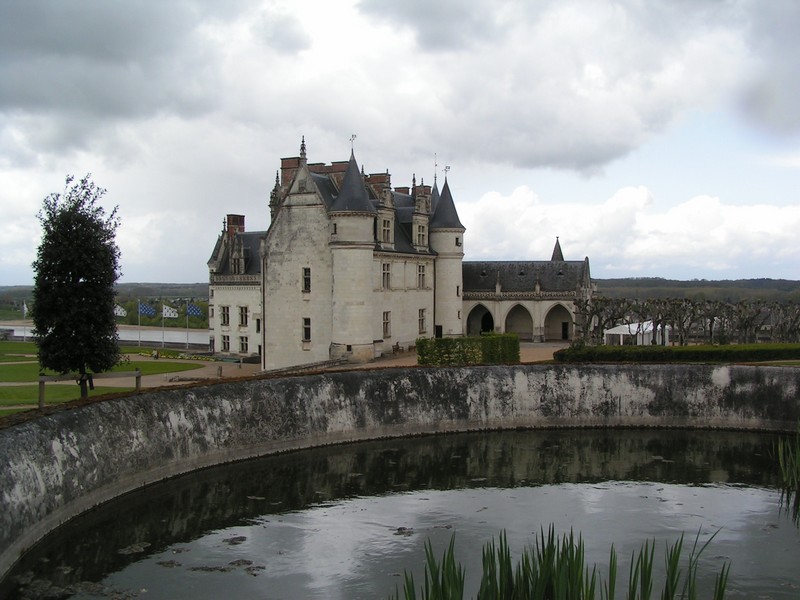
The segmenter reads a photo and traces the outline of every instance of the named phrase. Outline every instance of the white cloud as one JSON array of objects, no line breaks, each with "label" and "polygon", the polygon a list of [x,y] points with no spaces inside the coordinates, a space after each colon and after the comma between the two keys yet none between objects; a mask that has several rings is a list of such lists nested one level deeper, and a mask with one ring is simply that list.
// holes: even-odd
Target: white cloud
[{"label": "white cloud", "polygon": [[540,198],[530,188],[518,188],[508,197],[495,192],[488,193],[461,211],[462,221],[467,229],[465,248],[467,260],[493,259],[510,260],[525,259],[549,260],[557,235],[567,260],[580,260],[589,255],[595,277],[616,277],[616,270],[624,270],[629,275],[680,277],[680,273],[705,273],[708,278],[721,278],[752,277],[766,276],[781,277],[780,273],[768,274],[775,264],[786,270],[782,276],[787,278],[800,277],[800,248],[792,243],[800,224],[800,206],[777,207],[766,205],[736,206],[724,204],[718,197],[698,196],[673,207],[660,207],[646,187],[624,188],[600,204],[552,203]]},{"label": "white cloud", "polygon": [[[16,82],[0,91],[0,243],[16,277],[30,265],[8,257],[32,255],[36,211],[46,193],[60,189],[64,175],[91,172],[122,211],[123,267],[127,279],[146,269],[146,253],[187,258],[181,281],[206,279],[205,262],[225,212],[245,212],[252,229],[267,227],[266,204],[280,156],[296,155],[301,134],[306,136],[311,161],[346,160],[350,134],[357,133],[356,156],[370,173],[390,169],[397,185],[409,185],[412,172],[431,183],[434,152],[454,168],[452,183],[469,182],[455,199],[464,212],[483,211],[468,235],[482,244],[480,252],[519,258],[549,257],[556,234],[564,247],[622,272],[657,268],[665,263],[652,248],[677,243],[685,264],[741,265],[723,245],[691,237],[748,240],[756,234],[732,224],[743,215],[734,209],[755,203],[750,199],[719,197],[723,225],[708,232],[690,224],[682,231],[662,225],[703,206],[659,208],[646,188],[623,188],[629,182],[648,184],[633,173],[605,203],[560,204],[557,197],[535,201],[535,169],[554,169],[591,177],[632,155],[647,141],[668,134],[688,111],[718,109],[739,101],[757,122],[790,130],[796,118],[798,41],[791,26],[798,10],[792,0],[763,4],[754,0],[668,1],[547,0],[534,3],[487,0],[426,2],[242,0],[235,2],[180,0],[166,6],[133,2],[122,9],[101,0],[81,0],[56,7],[42,0],[0,4],[0,80]],[[760,224],[766,247],[790,260],[794,246],[777,248],[787,216],[762,209],[782,222]],[[509,227],[485,205],[511,206],[525,238],[496,236]],[[193,215],[177,248],[170,229],[181,215]],[[797,168],[797,149],[781,147],[784,166]],[[151,279],[174,278],[163,263],[153,263]],[[703,263],[691,250],[723,253]],[[488,180],[486,173],[511,174],[505,181]],[[486,196],[487,189],[505,190],[505,196]],[[697,159],[687,147],[684,167]],[[680,178],[682,164],[670,165]]]}]

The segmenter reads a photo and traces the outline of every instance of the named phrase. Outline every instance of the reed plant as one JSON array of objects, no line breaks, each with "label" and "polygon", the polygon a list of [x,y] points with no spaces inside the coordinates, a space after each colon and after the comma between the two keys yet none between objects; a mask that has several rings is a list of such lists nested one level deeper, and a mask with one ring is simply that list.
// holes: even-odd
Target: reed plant
[{"label": "reed plant", "polygon": [[[482,574],[476,600],[594,600],[599,593],[600,600],[614,600],[616,596],[616,584],[618,563],[615,548],[611,548],[607,579],[602,580],[595,566],[589,567],[585,560],[583,539],[572,532],[558,537],[551,525],[546,534],[542,528],[533,545],[524,548],[519,562],[514,566],[505,532],[484,546],[482,554]],[[390,600],[463,600],[465,572],[455,558],[453,535],[440,563],[435,559],[429,539],[425,544],[426,558],[424,582],[417,593],[412,573],[405,572],[403,597],[398,590]],[[700,556],[717,533],[700,546],[698,532],[684,568],[684,536],[666,547],[664,583],[659,598],[663,600],[683,599],[696,600],[698,593],[696,580]],[[655,541],[648,541],[632,555],[626,600],[653,600]],[[729,564],[725,563],[715,580],[713,600],[724,598],[729,572]]]},{"label": "reed plant", "polygon": [[777,445],[777,454],[782,480],[781,506],[788,511],[796,525],[800,526],[800,424],[798,424],[798,430],[793,438],[782,438]]}]

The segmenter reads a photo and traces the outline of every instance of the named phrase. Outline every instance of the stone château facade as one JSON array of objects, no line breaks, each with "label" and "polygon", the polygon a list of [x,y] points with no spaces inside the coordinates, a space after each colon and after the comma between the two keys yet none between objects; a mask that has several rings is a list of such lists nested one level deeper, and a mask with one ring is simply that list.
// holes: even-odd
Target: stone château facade
[{"label": "stone ch\u00e2teau facade", "polygon": [[571,339],[574,329],[574,299],[590,297],[593,291],[588,261],[564,261],[558,239],[550,261],[506,262],[464,262],[464,232],[446,178],[440,194],[435,178],[432,188],[413,178],[411,187],[392,187],[390,173],[364,174],[352,152],[349,160],[328,164],[307,162],[305,140],[297,157],[283,158],[269,202],[271,221],[267,232],[245,232],[243,215],[229,215],[209,262],[211,323],[216,352],[238,356],[260,355],[263,369],[269,370],[336,359],[363,362],[413,346],[418,337],[477,335],[483,331],[516,332],[524,340]]}]

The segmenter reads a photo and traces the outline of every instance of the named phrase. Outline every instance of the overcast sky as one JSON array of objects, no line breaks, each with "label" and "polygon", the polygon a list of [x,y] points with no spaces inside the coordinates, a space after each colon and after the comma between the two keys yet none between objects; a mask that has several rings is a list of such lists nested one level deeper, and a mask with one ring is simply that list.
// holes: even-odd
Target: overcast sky
[{"label": "overcast sky", "polygon": [[94,182],[108,189],[105,206],[119,205],[122,282],[195,282],[208,280],[207,262],[226,213],[246,214],[248,230],[265,230],[269,223],[268,200],[281,157],[296,156],[305,135],[310,163],[348,160],[352,133],[356,158],[367,172],[391,171],[394,186],[411,185],[412,174],[429,184],[449,166],[448,180],[466,232],[466,260],[548,260],[558,235],[567,260],[590,258],[593,278],[649,276],[718,279],[761,277],[800,279],[800,3],[795,0],[403,0],[267,0],[17,1],[0,2],[0,285],[28,284],[41,230],[36,215],[46,194],[63,190],[65,175],[92,173]]}]

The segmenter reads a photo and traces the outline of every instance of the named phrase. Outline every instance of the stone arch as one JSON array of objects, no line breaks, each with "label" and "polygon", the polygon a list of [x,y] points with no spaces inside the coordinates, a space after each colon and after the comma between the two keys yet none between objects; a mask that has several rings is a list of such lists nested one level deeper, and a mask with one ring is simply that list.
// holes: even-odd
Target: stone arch
[{"label": "stone arch", "polygon": [[533,338],[533,320],[529,311],[520,304],[516,304],[509,311],[506,316],[505,323],[505,327],[504,331],[507,333],[516,333],[521,341],[531,341]]},{"label": "stone arch", "polygon": [[564,305],[559,303],[551,307],[546,314],[544,322],[544,339],[552,341],[559,340],[564,341],[573,339],[574,329],[574,321],[571,312]]},{"label": "stone arch", "polygon": [[494,318],[490,310],[482,304],[477,304],[470,312],[467,319],[467,335],[475,336],[479,335],[483,332],[490,332],[494,331]]}]

